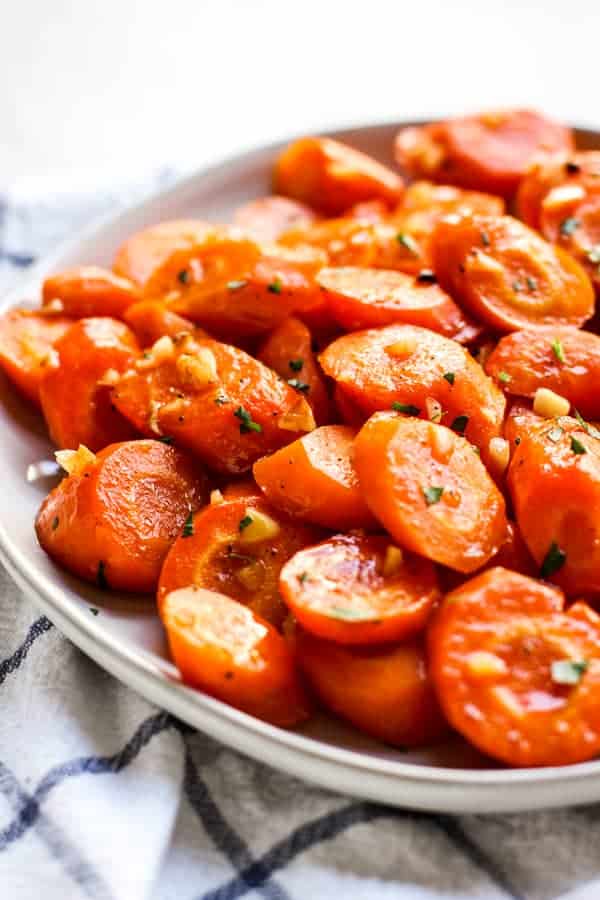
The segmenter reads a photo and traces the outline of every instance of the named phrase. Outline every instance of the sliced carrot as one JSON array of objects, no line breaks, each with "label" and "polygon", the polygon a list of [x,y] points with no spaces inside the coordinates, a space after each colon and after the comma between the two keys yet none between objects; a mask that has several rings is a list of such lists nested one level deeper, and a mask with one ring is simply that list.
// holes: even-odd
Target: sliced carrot
[{"label": "sliced carrot", "polygon": [[530,330],[517,331],[502,338],[486,362],[486,370],[507,393],[532,399],[539,388],[547,388],[564,397],[586,417],[595,418],[600,417],[600,398],[597,387],[600,382],[600,337],[596,335],[567,326],[548,326]]},{"label": "sliced carrot", "polygon": [[286,563],[281,572],[280,590],[285,602],[301,626],[314,635],[344,644],[376,644],[404,639],[422,630],[439,596],[435,567],[428,561],[402,551],[383,536],[344,535],[340,534],[314,547],[299,551]]},{"label": "sliced carrot", "polygon": [[392,206],[398,202],[403,193],[403,180],[398,174],[369,156],[332,139],[317,137],[306,137],[292,143],[280,155],[275,165],[274,185],[277,192],[305,203],[327,215],[338,215],[359,202],[379,199]]},{"label": "sliced carrot", "polygon": [[276,452],[257,461],[253,468],[255,479],[267,498],[275,507],[296,518],[337,530],[375,527],[375,521],[362,496],[353,462],[353,447],[356,430],[344,425],[331,425],[320,427]]},{"label": "sliced carrot", "polygon": [[282,233],[292,228],[308,226],[317,221],[318,216],[308,205],[286,197],[275,195],[270,195],[250,201],[237,209],[234,215],[234,223],[261,241],[276,241]]},{"label": "sliced carrot", "polygon": [[503,568],[493,568],[448,595],[429,632],[431,674],[443,709],[451,724],[472,743],[487,754],[513,766],[565,765],[590,759],[600,753],[600,617],[582,602],[563,613],[564,598],[559,590]]},{"label": "sliced carrot", "polygon": [[568,417],[527,422],[519,435],[520,441],[513,452],[508,473],[508,481],[518,524],[524,539],[544,578],[551,578],[572,595],[600,591],[600,524],[597,513],[600,502],[600,432],[584,423]]},{"label": "sliced carrot", "polygon": [[103,588],[147,593],[155,589],[164,557],[192,511],[198,508],[207,500],[207,481],[201,469],[183,452],[156,441],[138,440],[108,446],[95,456],[84,448],[77,451],[64,452],[61,461],[71,472],[46,498],[36,518],[36,532],[43,549],[63,568]]},{"label": "sliced carrot", "polygon": [[464,434],[486,454],[490,439],[500,434],[505,405],[504,396],[466,350],[455,342],[426,329],[407,325],[395,325],[345,335],[332,343],[319,358],[325,373],[335,379],[347,397],[366,415],[391,408],[412,415],[419,415],[452,427]]},{"label": "sliced carrot", "polygon": [[49,315],[22,309],[11,309],[0,316],[0,367],[23,395],[40,408],[40,385],[51,358],[54,345],[72,325],[74,320],[63,316]]},{"label": "sliced carrot", "polygon": [[42,288],[42,300],[43,304],[75,318],[106,316],[122,319],[126,311],[139,297],[138,288],[130,281],[115,274],[109,270],[94,266],[80,266],[57,273],[45,279]]},{"label": "sliced carrot", "polygon": [[424,745],[438,740],[445,734],[447,727],[440,710],[428,674],[424,651],[420,642],[412,641],[400,644],[371,647],[353,647],[341,645],[318,638],[300,629],[296,639],[298,662],[316,694],[326,707],[367,734],[394,746],[409,747]]},{"label": "sliced carrot", "polygon": [[170,593],[165,600],[163,619],[172,655],[185,683],[254,716],[281,727],[291,727],[309,718],[310,707],[296,670],[293,656],[286,642],[270,624],[245,607],[221,593],[194,587],[186,587]]},{"label": "sliced carrot", "polygon": [[469,573],[481,567],[497,552],[506,536],[506,520],[504,499],[471,445],[450,429],[414,418],[406,418],[390,413],[379,413],[371,417],[359,433],[354,444],[354,459],[364,497],[375,516],[401,546],[459,571]]},{"label": "sliced carrot", "polygon": [[[507,524],[506,538],[498,550],[488,561],[481,571],[496,567],[502,567],[527,576],[538,577],[539,569],[531,555],[516,523],[509,520]],[[440,573],[440,581],[443,591],[447,592],[465,583],[466,579],[472,575],[466,576],[449,569],[442,569]]]},{"label": "sliced carrot", "polygon": [[492,327],[503,332],[547,325],[582,325],[594,312],[594,292],[588,276],[579,264],[561,248],[552,246],[521,222],[509,216],[494,217],[476,216],[471,218],[441,220],[433,236],[433,263],[440,285],[474,315]]},{"label": "sliced carrot", "polygon": [[361,427],[368,416],[358,409],[352,397],[346,394],[340,384],[336,384],[333,395],[334,403],[339,415],[341,421],[357,429]]},{"label": "sliced carrot", "polygon": [[514,194],[522,177],[530,165],[540,154],[568,152],[574,148],[574,139],[570,129],[536,112],[527,110],[499,110],[451,119],[423,126],[404,128],[397,134],[395,148],[397,161],[409,174],[509,197]]},{"label": "sliced carrot", "polygon": [[331,421],[332,407],[324,377],[312,349],[313,339],[307,326],[298,319],[290,317],[286,319],[272,331],[257,353],[257,358],[290,384],[303,393],[312,409],[317,424],[322,425]]},{"label": "sliced carrot", "polygon": [[165,348],[165,341],[145,359],[138,360],[136,370],[124,375],[113,390],[112,401],[142,434],[168,436],[196,454],[213,469],[233,475],[248,471],[258,458],[277,449],[315,426],[314,417],[303,394],[285,383],[267,367],[238,348],[212,340],[187,335],[178,338]]},{"label": "sliced carrot", "polygon": [[118,250],[113,265],[113,271],[118,275],[128,279],[141,288],[145,288],[154,273],[175,253],[188,251],[205,241],[208,235],[214,227],[200,220],[189,219],[162,222],[135,233],[124,242]]},{"label": "sliced carrot", "polygon": [[149,347],[162,337],[167,336],[174,337],[182,332],[192,332],[196,329],[193,323],[169,309],[163,302],[154,300],[142,300],[129,307],[124,316],[124,320],[132,329],[142,347]]},{"label": "sliced carrot", "polygon": [[452,338],[473,339],[481,329],[469,322],[454,301],[437,285],[435,275],[431,272],[425,272],[416,277],[394,270],[375,270],[349,266],[321,269],[316,280],[326,293],[326,298],[334,317],[343,328],[349,331],[401,323],[421,326]]},{"label": "sliced carrot", "polygon": [[80,319],[56,342],[54,355],[47,366],[40,387],[41,406],[53,441],[60,448],[76,449],[81,443],[96,452],[108,444],[134,437],[135,433],[131,426],[112,405],[110,397],[110,386],[119,375],[132,366],[139,352],[139,347],[132,331],[123,323],[115,319],[97,317]]}]

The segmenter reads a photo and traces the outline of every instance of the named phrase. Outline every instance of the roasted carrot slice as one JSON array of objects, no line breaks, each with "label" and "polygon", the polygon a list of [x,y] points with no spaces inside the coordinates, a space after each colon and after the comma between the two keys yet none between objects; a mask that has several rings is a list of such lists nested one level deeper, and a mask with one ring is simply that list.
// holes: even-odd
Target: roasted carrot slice
[{"label": "roasted carrot slice", "polygon": [[40,385],[52,356],[52,350],[55,344],[73,324],[74,320],[63,316],[42,314],[23,309],[12,309],[0,316],[0,367],[23,395],[40,408]]},{"label": "roasted carrot slice", "polygon": [[585,417],[600,418],[600,398],[597,387],[600,382],[600,337],[596,335],[567,326],[547,326],[531,330],[517,331],[502,338],[486,362],[486,370],[507,393],[524,397],[533,398],[539,388],[547,388],[564,397]]},{"label": "roasted carrot slice", "polygon": [[55,353],[47,366],[40,388],[41,405],[53,442],[60,448],[76,449],[81,443],[93,451],[100,450],[108,444],[134,437],[135,433],[131,426],[112,405],[110,397],[110,385],[126,370],[132,366],[139,352],[139,347],[132,331],[123,323],[115,319],[95,317],[80,319],[55,344]]},{"label": "roasted carrot slice", "polygon": [[192,585],[209,590],[221,590],[270,622],[278,626],[282,624],[286,612],[279,595],[279,576],[282,566],[295,552],[320,539],[320,531],[293,522],[268,506],[257,494],[234,493],[230,490],[222,501],[207,506],[196,515],[172,547],[165,561],[160,578],[157,599],[159,611],[162,615],[165,599],[170,592]]},{"label": "roasted carrot slice", "polygon": [[561,248],[550,245],[531,229],[509,216],[495,217],[478,216],[459,220],[447,219],[440,222],[433,236],[433,259],[435,271],[442,287],[478,318],[502,332],[547,325],[582,325],[594,312],[594,292],[588,276],[579,264]]},{"label": "roasted carrot slice", "polygon": [[345,335],[332,343],[319,358],[325,373],[335,379],[347,397],[366,415],[391,408],[407,414],[419,416],[447,425],[464,434],[486,454],[490,439],[500,433],[505,405],[502,394],[465,349],[453,341],[426,329],[407,325],[395,325]]},{"label": "roasted carrot slice", "polygon": [[185,683],[254,716],[281,727],[291,727],[309,718],[310,707],[296,670],[293,655],[287,643],[269,623],[224,594],[191,586],[171,592],[165,599],[163,618],[172,655]]},{"label": "roasted carrot slice", "polygon": [[361,427],[369,416],[358,409],[352,397],[346,394],[340,384],[336,384],[333,395],[334,403],[341,421],[357,429]]},{"label": "roasted carrot slice", "polygon": [[421,326],[455,339],[471,340],[482,330],[469,321],[450,297],[437,285],[435,275],[431,272],[424,272],[416,277],[398,271],[366,269],[350,267],[322,268],[317,277],[317,283],[324,289],[326,298],[334,318],[345,330],[349,331],[401,323]]},{"label": "roasted carrot slice", "polygon": [[600,433],[590,425],[565,416],[557,419],[530,420],[521,431],[519,444],[514,448],[508,473],[508,482],[518,524],[524,539],[544,578],[551,578],[571,594],[600,591],[600,525],[597,512],[600,502]]},{"label": "roasted carrot slice", "polygon": [[148,348],[163,336],[174,337],[183,332],[194,332],[195,327],[193,323],[169,309],[163,302],[155,300],[142,300],[131,305],[123,316],[124,320],[132,328],[141,347]]},{"label": "roasted carrot slice", "polygon": [[357,647],[345,646],[318,638],[300,629],[295,640],[298,662],[315,692],[325,706],[367,734],[394,746],[411,747],[431,743],[441,738],[447,729],[430,681],[423,647],[419,641],[410,641],[399,644],[370,647]]},{"label": "roasted carrot slice", "polygon": [[294,517],[337,530],[375,527],[375,521],[362,496],[353,462],[353,446],[356,430],[344,425],[331,425],[320,427],[276,452],[257,461],[253,468],[255,479],[269,501],[277,508]]},{"label": "roasted carrot slice", "polygon": [[439,596],[435,567],[428,561],[403,551],[383,536],[343,535],[339,534],[318,545],[298,552],[286,563],[281,572],[280,589],[285,602],[301,626],[314,635],[344,644],[373,644],[397,641],[414,635],[423,628]]},{"label": "roasted carrot slice", "polygon": [[488,191],[506,197],[513,195],[530,164],[541,154],[568,152],[574,148],[573,134],[570,129],[536,112],[527,110],[499,110],[451,119],[429,125],[404,128],[397,134],[395,148],[396,158],[400,166],[412,175],[476,190]]},{"label": "roasted carrot slice", "polygon": [[[484,571],[490,568],[501,567],[532,577],[538,577],[539,569],[531,555],[516,523],[509,520],[507,524],[506,537],[498,550],[480,571]],[[447,592],[465,583],[472,575],[466,576],[449,569],[440,569],[440,583],[443,591]]]},{"label": "roasted carrot slice", "polygon": [[469,573],[484,565],[498,550],[507,535],[504,499],[471,445],[450,429],[414,418],[406,418],[390,413],[379,413],[371,417],[359,433],[354,444],[354,459],[364,497],[374,514],[401,546],[459,571]]},{"label": "roasted carrot slice", "polygon": [[431,674],[443,709],[453,727],[484,752],[512,766],[566,765],[595,757],[600,750],[600,617],[582,602],[564,613],[561,591],[503,568],[494,568],[471,580],[448,595],[429,632]]},{"label": "roasted carrot slice", "polygon": [[48,306],[67,315],[77,318],[104,316],[123,318],[126,311],[139,297],[139,290],[132,282],[115,274],[109,270],[94,266],[79,266],[56,274],[45,279],[42,288],[42,301],[44,306]]},{"label": "roasted carrot slice", "polygon": [[234,223],[260,241],[276,241],[282,233],[292,228],[308,226],[317,221],[318,216],[308,205],[286,197],[275,195],[270,195],[250,201],[237,209],[234,215]]},{"label": "roasted carrot slice", "polygon": [[189,252],[190,249],[203,244],[214,227],[203,221],[190,219],[167,221],[149,227],[130,236],[118,250],[112,267],[116,274],[128,279],[141,288],[145,288],[154,273],[162,267],[168,259],[178,252]]},{"label": "roasted carrot slice", "polygon": [[70,474],[45,498],[36,520],[36,532],[41,546],[62,567],[103,588],[148,593],[156,588],[162,563],[172,542],[181,531],[192,510],[199,508],[207,499],[207,481],[201,469],[184,452],[156,441],[139,440],[110,445],[96,455],[83,447],[76,451],[63,451],[58,458]]},{"label": "roasted carrot slice", "polygon": [[322,425],[331,421],[332,407],[324,377],[312,349],[313,341],[308,327],[298,319],[290,317],[272,331],[257,353],[257,358],[275,372],[297,390],[303,393],[312,409],[317,424]]},{"label": "roasted carrot slice", "polygon": [[403,180],[398,174],[369,156],[335,140],[319,137],[306,137],[292,143],[281,154],[276,162],[274,174],[274,187],[277,192],[300,201],[327,215],[338,215],[359,202],[380,199],[392,207],[400,200],[403,190]]},{"label": "roasted carrot slice", "polygon": [[260,362],[237,348],[217,341],[185,335],[175,339],[164,338],[136,364],[136,370],[124,375],[113,390],[112,399],[116,407],[142,433],[169,437],[196,454],[212,469],[234,475],[247,471],[258,458],[279,448],[315,426],[314,418],[304,395],[287,384]]}]

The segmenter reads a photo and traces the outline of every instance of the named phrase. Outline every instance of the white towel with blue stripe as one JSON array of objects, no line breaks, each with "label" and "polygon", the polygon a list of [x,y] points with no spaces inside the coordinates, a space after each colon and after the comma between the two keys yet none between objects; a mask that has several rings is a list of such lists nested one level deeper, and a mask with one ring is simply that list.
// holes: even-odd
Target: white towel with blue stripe
[{"label": "white towel with blue stripe", "polygon": [[[598,900],[600,896],[600,807],[507,816],[447,816],[399,810],[335,795],[268,769],[233,752],[155,708],[113,679],[65,639],[0,569],[0,900],[367,900]],[[39,181],[20,182],[0,194],[0,290],[4,290],[26,265],[97,214],[108,212],[173,176],[166,170],[144,184],[90,190],[72,181],[68,190]]]}]

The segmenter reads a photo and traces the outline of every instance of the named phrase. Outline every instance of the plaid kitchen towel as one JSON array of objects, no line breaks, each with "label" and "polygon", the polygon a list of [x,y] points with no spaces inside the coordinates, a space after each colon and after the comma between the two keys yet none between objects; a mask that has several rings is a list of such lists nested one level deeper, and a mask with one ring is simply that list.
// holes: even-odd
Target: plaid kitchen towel
[{"label": "plaid kitchen towel", "polygon": [[[600,807],[493,817],[423,814],[357,801],[318,789],[244,758],[153,707],[110,676],[74,648],[0,570],[0,900],[307,900],[451,900],[456,899],[597,900],[600,896]],[[107,212],[173,177],[167,170],[141,184],[89,189],[71,179],[68,191],[42,181],[20,182],[0,194],[0,290],[7,287],[32,260],[97,214]]]}]

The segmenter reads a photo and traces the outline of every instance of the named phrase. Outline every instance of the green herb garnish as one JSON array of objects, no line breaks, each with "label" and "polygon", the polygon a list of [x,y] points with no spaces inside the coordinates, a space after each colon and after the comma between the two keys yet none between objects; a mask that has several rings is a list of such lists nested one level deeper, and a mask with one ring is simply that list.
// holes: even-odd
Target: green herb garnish
[{"label": "green herb garnish", "polygon": [[300,392],[308,393],[310,389],[310,385],[296,378],[290,378],[287,382],[291,387]]},{"label": "green herb garnish", "polygon": [[250,414],[243,406],[239,406],[234,412],[234,416],[241,420],[241,423],[239,427],[240,433],[254,432],[258,433],[262,432],[262,426],[258,423],[254,422]]},{"label": "green herb garnish", "polygon": [[587,453],[585,446],[576,438],[572,436],[571,439],[571,449],[575,454],[580,455]]},{"label": "green herb garnish", "polygon": [[177,278],[180,283],[186,285],[189,281],[189,273],[186,269],[179,271],[177,275]]},{"label": "green herb garnish", "polygon": [[469,418],[467,415],[460,415],[455,418],[451,424],[450,427],[452,430],[461,435],[464,435],[464,433],[468,424]]},{"label": "green herb garnish", "polygon": [[276,294],[280,294],[282,290],[282,282],[280,278],[275,278],[268,286],[268,291]]},{"label": "green herb garnish", "polygon": [[239,522],[239,530],[240,532],[244,531],[247,527],[251,525],[253,521],[252,517],[249,515],[245,515]]},{"label": "green herb garnish", "polygon": [[532,291],[535,291],[537,288],[537,281],[534,277],[528,276],[526,279],[527,284],[528,288]]},{"label": "green herb garnish", "polygon": [[443,376],[443,377],[450,385],[454,385],[455,379],[455,373],[453,372],[446,372]]},{"label": "green herb garnish", "polygon": [[557,543],[553,541],[542,563],[540,571],[540,575],[543,579],[547,579],[563,567],[566,561],[566,553],[559,547]]},{"label": "green herb garnish", "polygon": [[423,493],[427,507],[438,503],[440,500],[444,491],[443,487],[436,486],[433,486],[423,489]]},{"label": "green herb garnish", "polygon": [[481,240],[484,246],[489,247],[490,245],[490,240],[488,235],[486,231],[481,231],[480,234]]},{"label": "green herb garnish", "polygon": [[300,584],[304,584],[305,582],[309,577],[309,576],[308,572],[304,571],[297,576],[297,579]]},{"label": "green herb garnish", "polygon": [[217,395],[214,399],[214,403],[219,406],[226,404],[229,400],[230,399],[223,395]]},{"label": "green herb garnish", "polygon": [[89,611],[95,616],[96,616],[99,614],[99,610],[98,609],[93,607],[89,607]]},{"label": "green herb garnish", "polygon": [[512,376],[507,373],[503,371],[500,371],[497,376],[499,381],[505,384],[509,383],[512,379]]},{"label": "green herb garnish", "polygon": [[420,252],[419,247],[415,240],[411,236],[406,234],[402,232],[398,232],[396,236],[398,243],[410,252],[414,256],[418,256]]},{"label": "green herb garnish", "polygon": [[420,408],[411,404],[406,404],[395,401],[391,403],[391,409],[394,411],[403,413],[409,415],[418,416],[421,412]]},{"label": "green herb garnish", "polygon": [[187,538],[194,535],[194,527],[193,514],[190,509],[188,516],[185,521],[182,532],[182,537]]},{"label": "green herb garnish", "polygon": [[289,360],[289,367],[293,372],[298,372],[302,370],[305,361],[301,358],[297,359]]},{"label": "green herb garnish", "polygon": [[592,437],[600,440],[600,431],[596,428],[585,421],[576,408],[574,412],[575,417],[585,432]]},{"label": "green herb garnish", "polygon": [[52,531],[54,531],[58,528],[59,524],[59,517],[55,516],[53,520],[51,525]]},{"label": "green herb garnish", "polygon": [[169,445],[173,444],[173,438],[169,436],[159,436],[158,440],[163,443]]},{"label": "green herb garnish", "polygon": [[564,353],[563,345],[559,339],[554,339],[551,345],[552,351],[557,360],[561,363],[565,363],[566,359]]},{"label": "green herb garnish", "polygon": [[519,292],[523,290],[523,283],[518,280],[515,280],[512,284],[513,289],[515,292]]},{"label": "green herb garnish", "polygon": [[564,660],[554,661],[551,666],[551,673],[552,681],[558,684],[565,685],[574,685],[578,684],[589,665],[588,660],[572,660],[566,659]]}]

